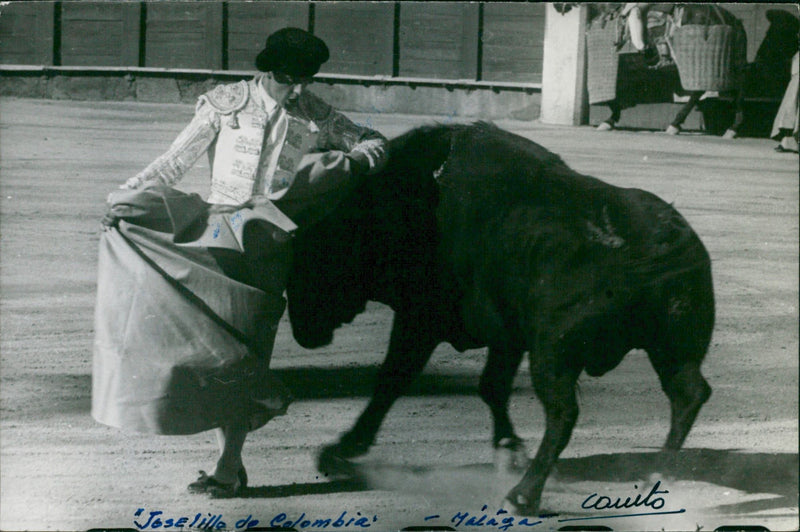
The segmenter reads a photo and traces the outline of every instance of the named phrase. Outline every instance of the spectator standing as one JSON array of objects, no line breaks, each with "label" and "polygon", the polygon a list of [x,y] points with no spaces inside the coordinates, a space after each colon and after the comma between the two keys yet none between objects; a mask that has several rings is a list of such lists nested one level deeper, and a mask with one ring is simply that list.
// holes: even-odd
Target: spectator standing
[{"label": "spectator standing", "polygon": [[800,107],[798,106],[800,69],[799,60],[800,53],[796,52],[793,57],[791,67],[791,77],[780,106],[775,118],[771,134],[771,138],[780,141],[775,150],[781,152],[798,152],[798,142],[800,115]]}]

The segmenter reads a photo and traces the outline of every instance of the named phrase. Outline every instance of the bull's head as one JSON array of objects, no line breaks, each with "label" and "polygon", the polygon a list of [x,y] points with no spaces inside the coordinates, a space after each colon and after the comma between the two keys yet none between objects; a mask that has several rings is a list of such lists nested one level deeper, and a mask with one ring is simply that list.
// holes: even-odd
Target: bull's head
[{"label": "bull's head", "polygon": [[357,206],[358,190],[341,203],[337,209],[321,222],[298,232],[293,241],[294,249],[294,258],[287,286],[288,310],[294,337],[301,346],[308,348],[316,348],[332,343],[334,329],[348,322],[365,309],[367,299],[366,288],[362,280],[366,275],[363,250],[364,230],[364,210]]},{"label": "bull's head", "polygon": [[297,232],[294,242],[294,260],[287,287],[289,317],[295,339],[302,347],[315,348],[330,344],[336,328],[351,321],[365,309],[368,300],[380,301],[395,309],[405,304],[414,305],[413,299],[430,275],[430,267],[436,243],[436,225],[435,214],[438,192],[434,174],[443,164],[451,148],[451,130],[446,128],[419,128],[392,140],[389,145],[389,162],[381,173],[369,176],[342,199],[336,208],[320,221]]}]

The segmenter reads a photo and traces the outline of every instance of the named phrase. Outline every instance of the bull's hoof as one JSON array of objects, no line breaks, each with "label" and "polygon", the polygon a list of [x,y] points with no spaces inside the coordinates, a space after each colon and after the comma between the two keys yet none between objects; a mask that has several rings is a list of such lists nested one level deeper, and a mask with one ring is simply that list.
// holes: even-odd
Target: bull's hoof
[{"label": "bull's hoof", "polygon": [[336,444],[328,446],[328,448],[335,450],[336,454],[343,458],[350,459],[366,455],[375,439],[360,437],[358,431],[345,433]]},{"label": "bull's hoof", "polygon": [[360,476],[357,467],[343,456],[338,445],[330,445],[323,448],[318,456],[317,463],[317,469],[327,477],[331,479],[348,479],[357,480]]},{"label": "bull's hoof", "polygon": [[532,501],[526,496],[519,492],[515,488],[506,495],[505,501],[506,505],[510,508],[513,514],[520,516],[536,516],[538,511],[538,501]]},{"label": "bull's hoof", "polygon": [[673,449],[666,446],[654,455],[654,463],[660,468],[673,469],[680,465],[681,455],[677,449]]},{"label": "bull's hoof", "polygon": [[504,474],[513,473],[521,473],[527,470],[530,463],[530,459],[525,446],[523,440],[517,437],[502,438],[495,447],[495,466],[497,471]]}]

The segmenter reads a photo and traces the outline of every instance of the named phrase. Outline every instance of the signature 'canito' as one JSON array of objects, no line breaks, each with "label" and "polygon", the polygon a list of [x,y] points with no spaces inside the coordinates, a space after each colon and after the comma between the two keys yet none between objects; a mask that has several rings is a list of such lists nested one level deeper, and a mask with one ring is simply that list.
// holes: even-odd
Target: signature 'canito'
[{"label": "signature 'canito'", "polygon": [[[626,497],[624,501],[619,496],[614,500],[606,496],[600,496],[596,493],[591,494],[581,503],[581,507],[585,509],[605,510],[608,509],[625,509],[641,507],[647,507],[656,510],[663,508],[665,504],[664,498],[657,495],[670,493],[668,490],[658,490],[662,483],[658,480],[651,489],[649,493],[643,498],[641,494],[637,494],[633,499]],[[633,488],[638,489],[636,485]]]}]

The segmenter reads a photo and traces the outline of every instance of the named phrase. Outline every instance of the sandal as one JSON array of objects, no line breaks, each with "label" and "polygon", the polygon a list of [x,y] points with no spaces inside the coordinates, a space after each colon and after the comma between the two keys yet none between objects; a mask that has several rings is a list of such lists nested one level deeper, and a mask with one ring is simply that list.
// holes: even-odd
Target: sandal
[{"label": "sandal", "polygon": [[794,149],[787,148],[780,144],[778,144],[773,150],[779,153],[797,153],[797,150],[792,150]]},{"label": "sandal", "polygon": [[797,147],[798,143],[793,137],[784,137],[780,142],[774,149],[777,153],[797,153],[798,151]]},{"label": "sandal", "polygon": [[200,476],[196,481],[188,485],[188,492],[195,494],[207,494],[214,498],[231,498],[240,495],[246,487],[248,481],[246,472],[243,467],[237,474],[237,480],[231,483],[224,483],[219,481],[202,470],[199,472]]}]

